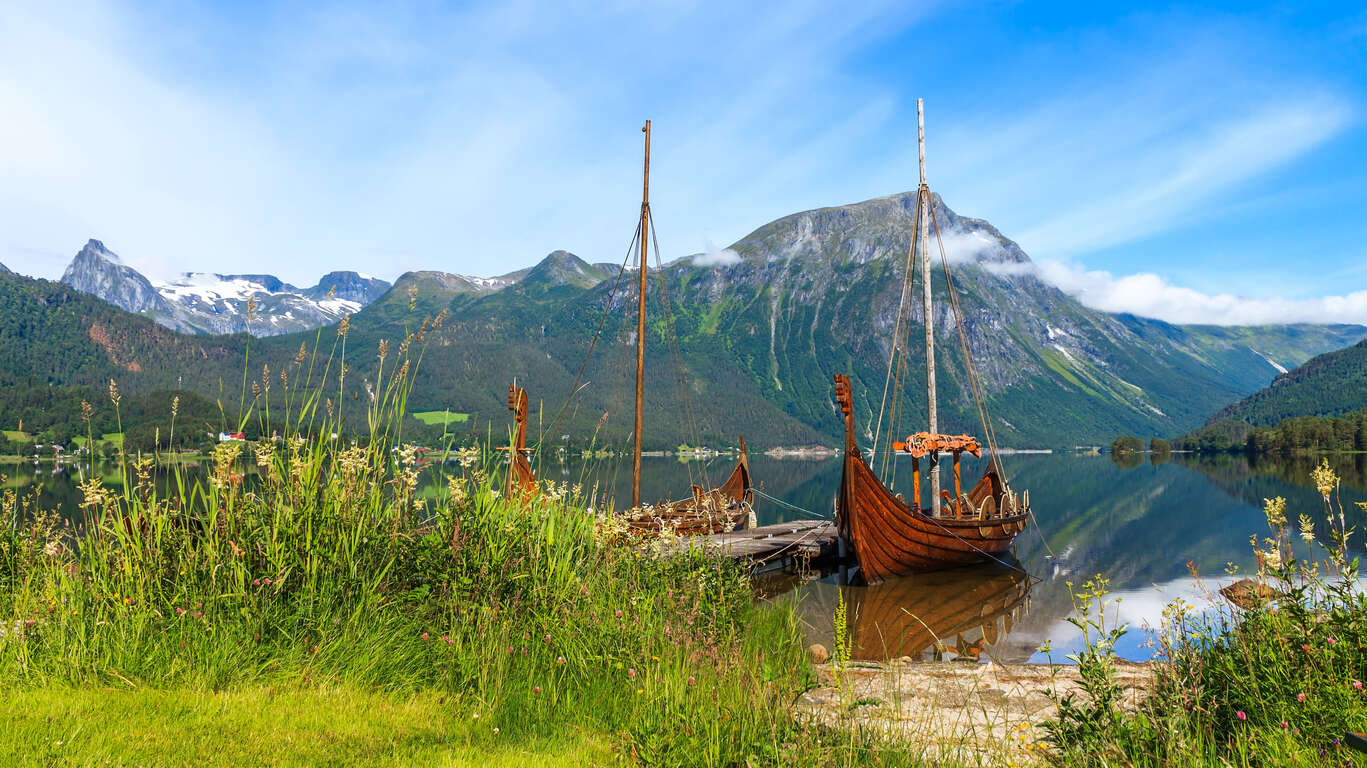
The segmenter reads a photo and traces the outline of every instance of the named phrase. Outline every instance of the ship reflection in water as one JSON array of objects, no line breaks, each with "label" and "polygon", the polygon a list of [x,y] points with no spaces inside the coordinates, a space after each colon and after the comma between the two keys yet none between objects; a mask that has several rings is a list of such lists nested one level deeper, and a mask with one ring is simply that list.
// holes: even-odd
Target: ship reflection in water
[{"label": "ship reflection in water", "polygon": [[851,660],[876,661],[909,657],[917,661],[997,659],[1003,661],[1021,661],[1033,651],[1005,641],[1029,611],[1031,578],[1019,570],[992,563],[887,580],[874,586],[842,585],[840,572],[819,579],[795,574],[769,574],[757,583],[763,594],[776,596],[793,591],[802,581],[796,612],[808,639],[829,649],[835,648],[834,618],[841,592],[846,604],[846,622]]}]

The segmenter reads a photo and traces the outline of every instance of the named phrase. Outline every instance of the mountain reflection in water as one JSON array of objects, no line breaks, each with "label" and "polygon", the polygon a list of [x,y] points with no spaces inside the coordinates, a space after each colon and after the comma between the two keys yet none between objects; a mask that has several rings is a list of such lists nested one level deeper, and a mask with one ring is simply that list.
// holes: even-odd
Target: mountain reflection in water
[{"label": "mountain reflection in water", "polygon": [[[1157,625],[1164,605],[1177,598],[1198,604],[1229,578],[1224,571],[1231,562],[1245,572],[1254,566],[1248,537],[1267,533],[1261,500],[1276,496],[1286,497],[1288,516],[1311,515],[1326,536],[1320,499],[1308,476],[1317,459],[1255,459],[1240,456],[1155,458],[1130,456],[1117,463],[1107,456],[1056,454],[1004,456],[1003,464],[1014,489],[1029,489],[1037,523],[1018,536],[1013,554],[1032,580],[998,564],[915,576],[873,587],[838,587],[839,573],[816,579],[768,575],[760,591],[793,600],[811,639],[831,647],[837,589],[845,591],[855,658],[921,656],[946,655],[999,658],[1004,661],[1044,660],[1037,648],[1049,640],[1056,660],[1077,649],[1077,630],[1064,620],[1073,613],[1067,582],[1079,585],[1099,573],[1108,578],[1114,599],[1107,613],[1134,628],[1116,648],[1121,657],[1140,661],[1151,656],[1142,624]],[[809,516],[830,517],[840,478],[840,460],[782,460],[751,454],[752,472],[763,493],[783,500],[783,506],[760,496],[756,511],[760,525]],[[55,472],[50,462],[6,466],[7,488],[39,486],[43,509],[59,509],[73,521],[79,520],[77,480],[92,469],[68,465]],[[590,461],[543,462],[537,469],[541,478],[600,490],[596,498],[629,498],[631,478],[618,459]],[[734,459],[722,456],[708,465],[665,458],[644,460],[643,499],[672,498],[703,478],[719,482]],[[1329,457],[1343,481],[1343,505],[1367,498],[1367,454]],[[421,492],[433,496],[444,483],[439,467],[424,472]],[[910,496],[910,471],[899,473],[895,489]],[[119,483],[116,468],[97,468],[107,486]],[[965,475],[976,476],[982,468],[966,460]]]}]

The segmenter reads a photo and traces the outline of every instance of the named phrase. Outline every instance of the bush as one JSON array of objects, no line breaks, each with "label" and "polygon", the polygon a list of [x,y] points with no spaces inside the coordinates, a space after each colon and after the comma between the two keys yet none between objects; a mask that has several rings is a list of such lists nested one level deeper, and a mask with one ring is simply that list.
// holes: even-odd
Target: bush
[{"label": "bush", "polygon": [[1116,438],[1111,445],[1111,452],[1115,454],[1134,453],[1143,452],[1145,448],[1144,443],[1141,439],[1133,436],[1122,436]]}]

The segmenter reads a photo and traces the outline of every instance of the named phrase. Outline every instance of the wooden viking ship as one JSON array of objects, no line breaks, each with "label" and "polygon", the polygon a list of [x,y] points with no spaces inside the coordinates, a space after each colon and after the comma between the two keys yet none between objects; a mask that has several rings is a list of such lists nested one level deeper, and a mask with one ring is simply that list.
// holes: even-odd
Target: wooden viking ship
[{"label": "wooden viking ship", "polygon": [[[982,446],[974,436],[939,434],[937,427],[933,314],[928,230],[934,216],[926,180],[922,104],[918,99],[918,139],[920,147],[920,181],[915,235],[909,255],[887,381],[900,383],[905,366],[909,320],[903,321],[918,254],[923,288],[928,429],[893,443],[889,429],[888,457],[910,453],[913,473],[913,497],[910,502],[892,491],[865,460],[856,438],[849,376],[835,375],[835,393],[845,424],[844,464],[837,506],[838,528],[843,541],[854,550],[864,580],[871,584],[900,575],[937,570],[998,559],[1009,551],[1016,535],[1024,529],[1029,519],[1028,492],[1019,497],[1006,486],[997,452],[993,449],[985,472],[968,493],[962,491],[960,454],[980,455]],[[989,443],[993,436],[967,343],[953,282],[941,248],[950,298],[965,354],[965,366]],[[944,452],[952,456],[954,495],[940,489],[939,461]],[[930,507],[921,508],[921,459],[929,459]],[[885,392],[891,391],[895,402],[889,413],[899,414],[899,387],[885,385]]]},{"label": "wooden viking ship", "polygon": [[524,389],[515,385],[509,385],[508,408],[514,415],[514,431],[508,469],[505,478],[505,497],[510,498],[538,493],[536,477],[529,460],[526,445],[526,435],[528,412],[528,396]]},{"label": "wooden viking ship", "polygon": [[645,135],[643,190],[639,227],[638,296],[636,339],[636,367],[633,447],[632,507],[623,514],[630,531],[640,535],[657,535],[667,529],[683,534],[709,534],[730,531],[744,526],[753,514],[752,483],[743,436],[739,457],[728,479],[713,489],[693,484],[691,497],[652,505],[641,502],[641,459],[642,455],[644,371],[649,228],[652,220],[649,203],[649,184],[651,123],[647,120],[642,130]]}]

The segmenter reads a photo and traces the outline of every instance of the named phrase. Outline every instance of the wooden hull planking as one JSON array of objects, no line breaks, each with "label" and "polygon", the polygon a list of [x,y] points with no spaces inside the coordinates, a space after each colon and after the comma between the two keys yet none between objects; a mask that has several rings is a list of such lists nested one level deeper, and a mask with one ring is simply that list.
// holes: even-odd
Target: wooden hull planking
[{"label": "wooden hull planking", "polygon": [[902,502],[884,486],[864,460],[855,440],[848,378],[837,375],[837,395],[846,421],[846,447],[837,513],[841,534],[854,550],[865,582],[873,584],[895,576],[939,570],[990,561],[1008,553],[1016,536],[1027,524],[1029,512],[1004,509],[1012,504],[1002,486],[993,462],[964,500],[971,515],[961,518],[929,515]]}]

